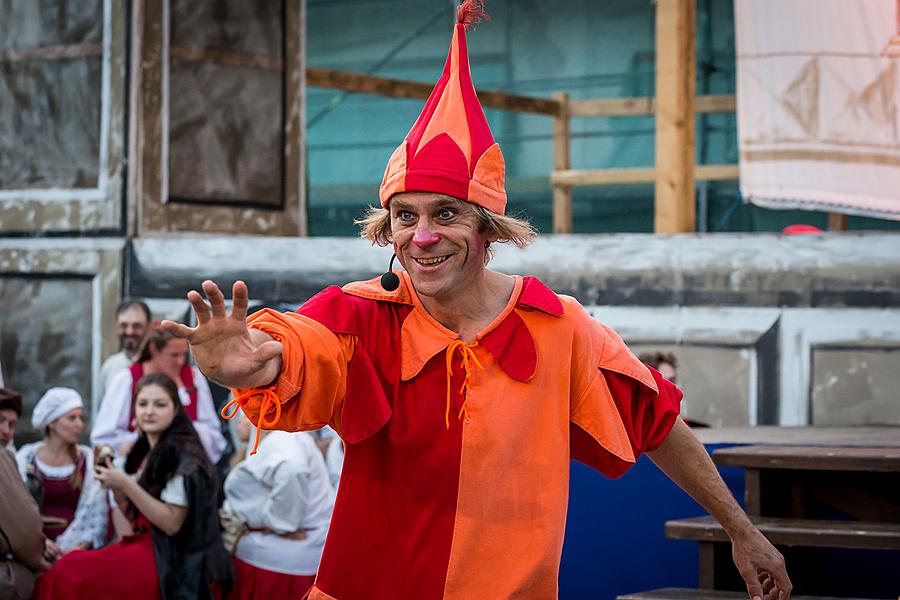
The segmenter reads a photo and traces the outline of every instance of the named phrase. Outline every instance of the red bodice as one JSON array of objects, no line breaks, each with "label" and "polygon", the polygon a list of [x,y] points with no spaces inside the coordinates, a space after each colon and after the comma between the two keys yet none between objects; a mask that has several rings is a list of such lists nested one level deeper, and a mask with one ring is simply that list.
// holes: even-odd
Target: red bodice
[{"label": "red bodice", "polygon": [[[59,527],[45,527],[44,532],[47,537],[54,540],[63,533],[68,525],[73,520],[81,493],[81,489],[77,489],[72,485],[70,477],[58,478],[51,478],[36,468],[42,481],[43,489],[43,504],[41,508],[42,515],[62,518],[66,520],[67,525]],[[81,478],[84,482],[85,470],[85,462],[82,458],[76,466],[81,472]]]}]

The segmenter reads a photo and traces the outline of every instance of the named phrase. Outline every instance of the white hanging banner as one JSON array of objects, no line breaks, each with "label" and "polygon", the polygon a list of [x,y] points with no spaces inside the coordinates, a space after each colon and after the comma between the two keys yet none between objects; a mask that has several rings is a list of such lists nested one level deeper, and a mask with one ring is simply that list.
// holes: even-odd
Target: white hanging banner
[{"label": "white hanging banner", "polygon": [[798,208],[900,220],[900,66],[900,57],[893,51],[900,36],[900,0],[735,0],[737,71],[737,107],[740,153],[740,186],[743,197],[753,203],[772,208]]}]

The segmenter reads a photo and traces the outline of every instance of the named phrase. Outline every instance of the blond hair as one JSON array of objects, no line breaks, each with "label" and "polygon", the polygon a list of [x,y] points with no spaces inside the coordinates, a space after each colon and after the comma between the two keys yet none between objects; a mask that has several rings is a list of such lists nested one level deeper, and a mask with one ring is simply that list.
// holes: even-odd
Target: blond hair
[{"label": "blond hair", "polygon": [[[482,207],[456,198],[448,197],[457,203],[470,207],[475,211],[478,221],[479,233],[485,233],[496,238],[496,243],[511,243],[519,248],[523,248],[532,242],[539,232],[526,220],[506,215],[501,215],[490,211]],[[391,234],[391,215],[389,209],[375,206],[369,206],[361,218],[353,222],[360,227],[360,237],[367,239],[374,245],[385,246],[391,245],[393,241]],[[492,250],[489,246],[484,262],[489,261],[492,255]]]}]

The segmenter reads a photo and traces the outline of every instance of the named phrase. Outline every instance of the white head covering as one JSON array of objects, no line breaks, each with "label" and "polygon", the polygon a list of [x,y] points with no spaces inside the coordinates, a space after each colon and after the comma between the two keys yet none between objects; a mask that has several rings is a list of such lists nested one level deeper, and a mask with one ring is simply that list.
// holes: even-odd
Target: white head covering
[{"label": "white head covering", "polygon": [[32,427],[38,430],[43,430],[48,424],[76,408],[83,408],[83,402],[79,393],[71,388],[55,387],[49,389],[41,398],[35,406],[32,413]]}]

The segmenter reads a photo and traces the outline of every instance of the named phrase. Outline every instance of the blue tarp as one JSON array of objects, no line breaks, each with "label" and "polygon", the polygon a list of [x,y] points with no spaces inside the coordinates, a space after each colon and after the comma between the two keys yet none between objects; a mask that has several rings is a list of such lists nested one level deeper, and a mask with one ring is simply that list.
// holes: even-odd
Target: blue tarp
[{"label": "blue tarp", "polygon": [[[665,539],[664,524],[669,520],[705,515],[706,511],[666,477],[647,457],[643,455],[632,469],[619,479],[612,481],[580,463],[572,461],[568,521],[560,574],[560,599],[565,600],[585,599],[600,600],[615,599],[617,595],[665,587],[681,587],[696,588],[698,584],[698,546],[696,542]],[[719,469],[726,483],[742,504],[744,491],[743,468],[728,467]],[[709,453],[725,445],[707,445]]]}]

